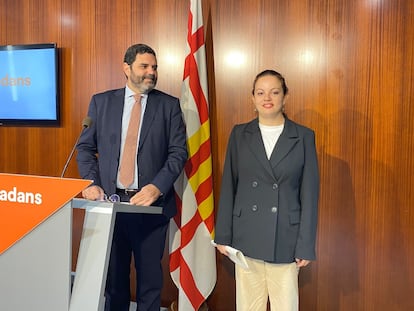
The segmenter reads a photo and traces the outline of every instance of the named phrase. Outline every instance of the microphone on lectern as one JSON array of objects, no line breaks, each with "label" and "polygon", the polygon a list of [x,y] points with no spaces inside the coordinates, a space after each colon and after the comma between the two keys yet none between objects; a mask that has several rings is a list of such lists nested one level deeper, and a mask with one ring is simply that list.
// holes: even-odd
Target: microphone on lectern
[{"label": "microphone on lectern", "polygon": [[[82,133],[82,130],[80,134],[79,134],[68,158],[63,169],[60,177],[62,178],[64,175],[72,158],[77,145],[79,140]],[[83,129],[89,128],[90,127],[92,123],[92,119],[88,116],[83,119],[82,124]]]},{"label": "microphone on lectern", "polygon": [[83,128],[87,128],[91,126],[92,122],[92,119],[88,116],[84,118],[82,122],[82,124]]}]

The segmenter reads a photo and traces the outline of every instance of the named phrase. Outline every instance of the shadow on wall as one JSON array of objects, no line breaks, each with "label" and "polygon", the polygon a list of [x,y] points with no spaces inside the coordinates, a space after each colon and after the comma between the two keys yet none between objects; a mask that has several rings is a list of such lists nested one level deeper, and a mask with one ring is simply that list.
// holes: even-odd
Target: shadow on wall
[{"label": "shadow on wall", "polygon": [[[318,243],[317,248],[318,259],[309,270],[304,269],[301,275],[301,295],[306,297],[314,310],[363,310],[370,306],[379,310],[398,310],[402,306],[407,306],[407,299],[411,296],[408,271],[407,250],[402,228],[404,213],[398,195],[398,186],[395,174],[385,163],[379,162],[385,149],[374,150],[373,143],[374,135],[382,135],[374,132],[370,118],[357,111],[346,109],[339,111],[325,119],[315,111],[305,110],[294,116],[294,120],[315,129],[321,179],[321,191],[319,209]],[[329,153],[330,149],[335,150],[336,156]]]},{"label": "shadow on wall", "polygon": [[[329,141],[331,132],[325,119],[315,111],[309,110],[304,110],[294,116],[292,120],[311,128],[315,131],[320,175],[320,185],[319,216],[317,246],[317,261],[312,263],[310,269],[303,269],[300,274],[301,305],[306,305],[308,310],[340,310],[340,297],[349,296],[358,291],[359,287],[358,275],[359,265],[358,259],[359,255],[356,240],[355,210],[356,206],[352,179],[349,164],[344,160],[329,154],[326,150],[326,145]],[[328,298],[317,299],[321,293]],[[324,305],[320,305],[322,300]]]},{"label": "shadow on wall", "polygon": [[[331,117],[332,129],[339,132],[334,137],[345,138],[340,140],[341,157],[349,163],[353,179],[358,225],[358,246],[361,252],[358,259],[362,268],[359,274],[360,280],[364,285],[360,290],[358,297],[353,299],[360,301],[360,307],[366,308],[371,305],[378,310],[397,310],[408,307],[409,298],[412,294],[408,276],[407,250],[402,229],[404,213],[399,196],[397,179],[392,167],[397,167],[399,163],[393,164],[391,168],[385,161],[392,150],[392,145],[387,145],[383,138],[383,133],[389,129],[385,127],[374,128],[372,115],[365,115],[358,111],[343,108]],[[411,308],[414,308],[414,303],[411,298]],[[378,143],[373,145],[374,140]]]}]

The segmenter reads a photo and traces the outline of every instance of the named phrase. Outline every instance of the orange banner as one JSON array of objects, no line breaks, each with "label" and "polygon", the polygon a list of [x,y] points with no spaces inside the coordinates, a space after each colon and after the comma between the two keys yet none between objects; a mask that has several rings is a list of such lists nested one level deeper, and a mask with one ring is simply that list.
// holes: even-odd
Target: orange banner
[{"label": "orange banner", "polygon": [[4,174],[0,174],[0,255],[44,221],[78,194],[85,188],[93,182],[89,180],[49,177],[24,175]]}]

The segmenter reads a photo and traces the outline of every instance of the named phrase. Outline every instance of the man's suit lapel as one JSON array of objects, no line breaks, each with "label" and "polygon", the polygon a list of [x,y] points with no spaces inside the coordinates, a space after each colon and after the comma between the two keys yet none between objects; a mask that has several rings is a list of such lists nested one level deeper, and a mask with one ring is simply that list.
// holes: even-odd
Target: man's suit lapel
[{"label": "man's suit lapel", "polygon": [[141,128],[139,143],[139,148],[141,147],[145,140],[155,117],[156,110],[157,106],[156,104],[157,100],[155,98],[156,96],[150,93],[148,96],[144,115]]},{"label": "man's suit lapel", "polygon": [[272,168],[276,167],[281,160],[288,154],[299,140],[297,130],[293,122],[285,118],[285,125],[283,130],[280,136],[272,153],[270,160],[271,166]]},{"label": "man's suit lapel", "polygon": [[[109,153],[112,160],[109,174],[109,180],[116,180],[117,176],[118,167],[118,163],[121,145],[122,118],[124,106],[125,94],[125,88],[117,90],[109,96],[113,97],[108,100],[109,105],[106,105],[105,120],[107,126],[111,133],[107,139],[109,139],[109,145],[105,145],[108,147],[107,152]],[[112,191],[115,191],[115,185],[114,188]]]},{"label": "man's suit lapel", "polygon": [[117,90],[113,93],[114,99],[110,101],[112,103],[108,107],[108,112],[106,115],[108,124],[116,133],[115,137],[110,137],[111,141],[113,139],[117,145],[115,146],[114,150],[118,150],[120,147],[122,123],[122,116],[124,107],[125,93],[125,88]]},{"label": "man's suit lapel", "polygon": [[[121,137],[122,119],[122,114],[124,109],[125,93],[125,88],[122,89],[117,90],[112,94],[115,98],[110,102],[114,103],[108,106],[109,110],[107,116],[110,122],[107,124],[110,124],[113,129],[119,130],[119,137]],[[118,118],[114,117],[116,116],[120,116]]]}]

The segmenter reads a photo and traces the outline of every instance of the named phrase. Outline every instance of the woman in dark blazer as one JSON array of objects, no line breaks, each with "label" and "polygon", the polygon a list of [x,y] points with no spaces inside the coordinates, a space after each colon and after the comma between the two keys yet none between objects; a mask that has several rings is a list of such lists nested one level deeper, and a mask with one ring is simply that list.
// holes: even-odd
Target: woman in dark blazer
[{"label": "woman in dark blazer", "polygon": [[287,97],[288,89],[282,74],[272,70],[265,70],[257,75],[253,85],[252,100],[259,117],[248,123],[234,126],[230,136],[224,168],[215,233],[215,241],[220,252],[228,256],[228,246],[241,250],[247,258],[249,269],[244,269],[236,265],[236,300],[237,310],[265,310],[269,298],[272,310],[298,310],[298,268],[308,265],[311,260],[315,260],[315,246],[317,222],[317,210],[319,191],[319,177],[314,132],[288,119],[283,112]]}]

